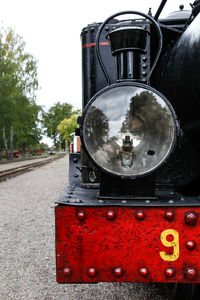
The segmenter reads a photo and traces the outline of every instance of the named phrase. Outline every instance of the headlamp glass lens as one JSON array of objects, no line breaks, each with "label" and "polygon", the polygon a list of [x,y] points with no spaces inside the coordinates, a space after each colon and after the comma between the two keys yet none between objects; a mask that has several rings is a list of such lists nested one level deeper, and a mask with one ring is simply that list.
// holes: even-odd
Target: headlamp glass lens
[{"label": "headlamp glass lens", "polygon": [[154,170],[166,159],[170,152],[174,143],[176,126],[173,115],[168,105],[161,96],[147,89],[135,86],[118,86],[106,91],[95,99],[89,107],[85,115],[83,126],[83,136],[85,147],[94,161],[101,167],[111,173],[124,176],[135,176],[144,174]]}]

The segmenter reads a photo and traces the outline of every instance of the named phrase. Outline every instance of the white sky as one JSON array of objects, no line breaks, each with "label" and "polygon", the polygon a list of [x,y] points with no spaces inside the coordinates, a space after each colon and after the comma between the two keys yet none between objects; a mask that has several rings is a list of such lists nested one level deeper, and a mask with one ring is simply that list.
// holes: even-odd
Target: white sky
[{"label": "white sky", "polygon": [[[56,0],[0,0],[0,17],[3,27],[10,27],[15,28],[16,33],[22,36],[26,44],[26,51],[38,59],[38,76],[40,89],[37,93],[37,103],[48,108],[58,101],[71,103],[76,108],[81,108],[82,87],[81,86],[81,48],[80,35],[81,29],[90,23],[103,21],[109,16],[114,13],[125,10],[138,10],[147,13],[150,6],[154,15],[160,3],[160,0],[141,0],[137,1],[131,0],[122,1],[104,0],[97,1],[87,0],[78,1]],[[163,12],[163,16],[167,15],[170,11],[178,10],[180,4],[184,4],[186,9],[190,9],[189,3],[193,0],[168,0]]]},{"label": "white sky", "polygon": [[[40,89],[37,93],[37,104],[42,105],[47,109],[58,101],[70,103],[76,108],[81,108],[82,87],[81,62],[81,50],[80,33],[83,27],[94,22],[101,22],[111,15],[117,12],[127,10],[138,10],[147,14],[150,6],[154,16],[161,0],[128,0],[124,1],[102,0],[98,1],[86,0],[79,1],[55,0],[0,0],[0,22],[3,27],[10,27],[14,28],[17,34],[21,35],[26,43],[26,51],[38,59],[38,77]],[[185,9],[190,9],[189,3],[193,0],[168,0],[162,14],[164,16],[173,11],[178,10],[180,4],[184,4]],[[45,139],[44,141],[50,144],[50,140]]]}]

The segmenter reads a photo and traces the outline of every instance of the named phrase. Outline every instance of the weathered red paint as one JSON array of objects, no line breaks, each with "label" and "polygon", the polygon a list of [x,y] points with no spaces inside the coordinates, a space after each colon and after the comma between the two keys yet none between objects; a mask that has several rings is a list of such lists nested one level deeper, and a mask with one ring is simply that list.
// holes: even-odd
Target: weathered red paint
[{"label": "weathered red paint", "polygon": [[[185,216],[192,211],[197,217],[200,213],[200,207],[178,207],[170,208],[175,217],[171,220],[166,219],[166,213],[169,209],[162,207],[154,207],[150,208],[144,207],[140,209],[132,207],[85,207],[59,206],[55,208],[56,214],[56,250],[57,272],[57,281],[61,283],[96,282],[112,282],[116,281],[145,282],[189,282],[200,283],[200,219],[198,218],[192,226],[186,222]],[[172,229],[178,232],[180,249],[179,258],[174,261],[164,261],[161,257],[160,252],[164,251],[168,254],[174,253],[172,247],[167,248],[162,243],[160,239],[161,233],[168,229]],[[112,220],[107,218],[107,213],[110,209],[116,217]],[[145,218],[138,220],[136,217],[137,212],[144,212]],[[82,219],[77,218],[80,212],[84,212],[86,217]],[[195,247],[191,249],[191,242],[195,242]],[[116,272],[122,274],[116,277]]]}]

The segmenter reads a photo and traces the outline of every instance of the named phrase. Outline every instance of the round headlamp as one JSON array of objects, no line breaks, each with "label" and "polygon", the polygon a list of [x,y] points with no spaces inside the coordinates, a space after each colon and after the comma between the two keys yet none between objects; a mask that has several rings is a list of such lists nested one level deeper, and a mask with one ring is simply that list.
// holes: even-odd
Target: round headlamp
[{"label": "round headlamp", "polygon": [[134,83],[123,83],[110,86],[96,94],[90,101],[84,110],[82,122],[82,142],[85,149],[96,165],[104,171],[114,175],[129,177],[144,175],[154,171],[166,160],[172,151],[176,138],[176,116],[169,102],[164,96],[154,89],[146,85]]}]

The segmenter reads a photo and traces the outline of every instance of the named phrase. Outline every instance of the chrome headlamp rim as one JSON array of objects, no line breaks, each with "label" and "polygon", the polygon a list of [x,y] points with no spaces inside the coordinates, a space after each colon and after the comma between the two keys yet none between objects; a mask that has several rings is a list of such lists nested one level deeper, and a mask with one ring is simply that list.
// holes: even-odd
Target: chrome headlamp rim
[{"label": "chrome headlamp rim", "polygon": [[[177,143],[177,139],[179,135],[180,137],[181,131],[177,116],[174,109],[172,105],[166,97],[160,92],[154,88],[148,85],[141,83],[130,81],[132,82],[121,82],[110,85],[104,88],[95,94],[89,101],[85,107],[83,111],[80,123],[80,136],[83,150],[92,161],[93,162],[95,167],[101,171],[107,174],[117,178],[121,177],[123,179],[133,179],[141,177],[145,177],[156,172],[158,170],[164,165],[165,165],[171,155],[174,151]],[[142,88],[154,93],[160,97],[167,105],[168,106],[173,118],[175,126],[174,131],[174,139],[173,139],[171,148],[169,152],[165,158],[156,168],[152,169],[151,169],[143,174],[131,175],[119,174],[112,172],[107,169],[104,169],[97,161],[93,159],[92,155],[89,152],[86,145],[85,144],[83,131],[84,123],[85,118],[89,109],[95,100],[100,96],[106,92],[115,88],[122,87],[127,87],[125,86],[130,86],[138,88]]]}]

